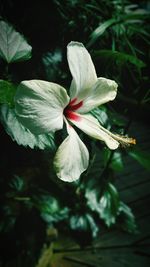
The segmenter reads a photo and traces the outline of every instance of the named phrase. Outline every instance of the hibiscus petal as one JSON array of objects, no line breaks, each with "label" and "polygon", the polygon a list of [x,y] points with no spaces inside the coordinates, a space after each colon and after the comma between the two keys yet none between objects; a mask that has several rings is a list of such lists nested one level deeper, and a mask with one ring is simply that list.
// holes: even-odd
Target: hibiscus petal
[{"label": "hibiscus petal", "polygon": [[34,134],[41,134],[52,131],[55,131],[63,127],[63,111],[69,102],[69,97],[65,89],[57,84],[39,80],[32,80],[28,81],[23,81],[19,86],[15,98],[15,105],[16,113],[20,122]]},{"label": "hibiscus petal", "polygon": [[73,124],[79,128],[88,135],[94,138],[105,142],[108,147],[113,150],[119,147],[119,142],[114,139],[111,135],[113,135],[108,130],[101,126],[97,120],[97,119],[90,115],[84,115],[76,114],[78,117],[78,119],[74,119],[74,120],[69,118],[69,119]]},{"label": "hibiscus petal", "polygon": [[82,43],[76,42],[70,42],[68,46],[67,47],[67,54],[68,62],[71,73],[73,77],[73,79],[70,90],[70,94],[72,99],[76,97],[79,101],[85,98],[89,93],[89,91],[93,85],[94,85],[97,80],[97,77],[94,65],[93,64],[91,57],[87,50]]},{"label": "hibiscus petal", "polygon": [[55,166],[57,176],[62,180],[67,182],[71,182],[75,181],[80,178],[81,173],[85,171],[87,169],[89,161],[89,153],[86,147],[79,137],[75,131],[71,126],[67,124],[68,137],[67,135],[67,137],[59,147],[56,153],[56,155],[54,161],[54,168]]},{"label": "hibiscus petal", "polygon": [[84,99],[82,107],[79,109],[78,110],[79,113],[84,113],[88,112],[97,107],[110,101],[114,100],[117,94],[117,88],[118,86],[116,82],[112,80],[104,78],[98,78],[97,81],[93,87],[90,91],[90,95],[86,98]]}]

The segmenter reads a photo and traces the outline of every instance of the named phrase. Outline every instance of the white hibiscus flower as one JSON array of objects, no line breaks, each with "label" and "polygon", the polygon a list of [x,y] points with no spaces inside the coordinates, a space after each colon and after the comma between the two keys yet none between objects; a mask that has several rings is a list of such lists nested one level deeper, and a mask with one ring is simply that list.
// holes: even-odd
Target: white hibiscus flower
[{"label": "white hibiscus flower", "polygon": [[19,86],[15,98],[15,108],[17,116],[21,123],[33,133],[37,135],[56,131],[63,128],[63,124],[65,121],[68,135],[61,145],[59,146],[54,159],[54,164],[57,175],[61,180],[71,182],[77,180],[83,172],[87,169],[89,162],[89,154],[87,149],[72,126],[74,125],[90,136],[104,142],[111,149],[117,149],[120,143],[135,143],[135,139],[118,136],[112,133],[100,125],[96,118],[87,113],[93,109],[103,104],[113,100],[116,96],[117,92],[117,85],[115,81],[104,78],[97,78],[96,72],[90,55],[82,43],[76,42],[70,42],[67,47],[67,55],[69,67],[73,78],[70,89],[70,98],[68,95],[66,90],[61,86],[55,83],[39,80],[35,80],[23,81]]}]

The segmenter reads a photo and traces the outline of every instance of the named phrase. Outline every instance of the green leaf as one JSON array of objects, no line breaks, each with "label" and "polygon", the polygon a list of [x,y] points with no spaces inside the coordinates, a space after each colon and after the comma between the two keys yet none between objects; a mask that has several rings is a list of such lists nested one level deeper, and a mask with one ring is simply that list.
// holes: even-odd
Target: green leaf
[{"label": "green leaf", "polygon": [[123,158],[122,160],[122,155],[121,153],[117,151],[113,151],[113,152],[109,149],[108,148],[104,148],[102,151],[103,155],[104,163],[105,161],[105,167],[106,165],[111,158],[111,161],[109,165],[109,167],[115,171],[119,172],[123,170],[124,169]]},{"label": "green leaf", "polygon": [[95,42],[107,29],[111,26],[116,23],[116,19],[114,18],[112,18],[104,22],[93,31],[90,37],[90,43],[89,41],[88,46],[91,46],[94,42],[95,44]]},{"label": "green leaf", "polygon": [[109,182],[100,200],[98,195],[99,193],[96,189],[94,190],[87,190],[86,192],[87,204],[92,211],[96,211],[101,219],[103,219],[108,227],[112,225],[116,222],[116,218],[118,214],[119,204],[119,196],[117,191],[115,187],[110,183]]},{"label": "green leaf", "polygon": [[39,210],[44,221],[45,221],[48,223],[58,222],[67,218],[68,217],[69,209],[66,207],[61,207],[57,199],[49,195],[42,195],[34,198],[35,205]]},{"label": "green leaf", "polygon": [[110,124],[113,124],[119,127],[124,128],[127,123],[127,119],[120,114],[113,111],[113,112],[109,110],[109,111],[108,115],[112,123]]},{"label": "green leaf", "polygon": [[150,12],[148,10],[140,9],[139,10],[137,9],[135,13],[131,12],[130,14],[125,15],[122,17],[122,21],[131,21],[131,23],[135,21],[142,22],[143,22],[143,20],[149,19],[150,15]]},{"label": "green leaf", "polygon": [[139,68],[142,68],[146,66],[144,62],[136,57],[132,55],[121,52],[108,50],[104,49],[106,50],[99,50],[94,52],[94,56],[98,57],[106,61],[107,62],[111,61],[115,63],[119,66],[124,64],[128,64],[129,63],[134,65]]},{"label": "green leaf", "polygon": [[31,52],[32,48],[27,42],[23,36],[19,33],[10,25],[4,21],[0,21],[0,30],[1,28],[0,35],[0,41],[1,39],[0,46],[0,57],[2,57],[7,63],[11,63],[11,62],[27,60],[31,58]]},{"label": "green leaf", "polygon": [[120,202],[119,211],[118,219],[119,227],[120,225],[122,229],[128,232],[133,233],[137,233],[138,231],[137,232],[137,227],[134,215],[133,215],[132,211],[127,205],[122,202]]},{"label": "green leaf", "polygon": [[128,150],[128,154],[134,159],[140,163],[143,167],[149,171],[150,171],[150,153],[141,151],[139,148],[133,148],[132,150]]},{"label": "green leaf", "polygon": [[5,233],[6,233],[12,230],[16,222],[17,216],[17,212],[14,207],[13,205],[7,205],[7,204],[3,206],[1,211],[2,213],[0,225],[0,232]]},{"label": "green leaf", "polygon": [[14,177],[10,183],[9,184],[10,187],[14,190],[18,192],[19,192],[23,191],[25,184],[24,185],[24,180],[20,177],[16,175],[14,175]]},{"label": "green leaf", "polygon": [[10,216],[6,217],[3,221],[0,222],[0,232],[5,233],[6,233],[12,230],[15,225],[16,221],[16,220],[15,216]]},{"label": "green leaf", "polygon": [[61,72],[61,68],[59,66],[62,61],[62,53],[60,49],[56,49],[52,52],[48,52],[43,55],[42,59],[42,63],[43,63],[46,74],[47,79],[50,80],[57,80],[61,76],[64,74]]},{"label": "green leaf", "polygon": [[90,112],[100,123],[100,124],[104,125],[108,125],[108,116],[106,111],[106,107],[102,106],[104,107],[99,107],[94,109]]},{"label": "green leaf", "polygon": [[9,82],[4,80],[0,80],[0,104],[8,104],[9,106],[13,106],[14,102],[14,98],[16,91],[16,87],[14,86],[15,85]]},{"label": "green leaf", "polygon": [[91,215],[87,213],[87,214],[82,215],[78,214],[71,216],[70,221],[70,227],[73,231],[77,231],[78,233],[85,232],[85,233],[87,232],[91,233],[91,235],[93,238],[96,237],[99,230],[94,220]]},{"label": "green leaf", "polygon": [[111,18],[100,24],[92,33],[90,37],[90,40],[88,44],[88,47],[94,44],[97,40],[100,37],[105,33],[108,28],[112,28],[115,24],[116,25],[120,26],[120,24],[131,23],[135,23],[135,21],[139,20],[140,23],[141,21],[146,19],[149,18],[149,13],[147,14],[140,14],[136,13],[134,15],[132,11],[132,14],[124,15],[123,15],[118,18]]},{"label": "green leaf", "polygon": [[45,212],[41,213],[41,216],[45,222],[50,223],[58,222],[63,220],[67,218],[68,218],[68,214],[69,210],[67,207],[65,207],[61,209],[58,213],[52,214],[49,212]]},{"label": "green leaf", "polygon": [[11,108],[10,108],[6,105],[2,105],[0,114],[1,116],[1,120],[4,126],[6,131],[11,137],[13,141],[15,140],[19,145],[28,146],[33,149],[34,148],[45,149],[49,149],[54,150],[55,148],[54,138],[54,134],[52,133],[37,135],[32,134],[29,130],[24,127],[19,121],[15,113],[15,110]]},{"label": "green leaf", "polygon": [[122,154],[119,152],[114,152],[113,155],[112,160],[110,165],[111,167],[114,171],[118,171],[119,172],[123,170],[124,168],[122,157]]}]

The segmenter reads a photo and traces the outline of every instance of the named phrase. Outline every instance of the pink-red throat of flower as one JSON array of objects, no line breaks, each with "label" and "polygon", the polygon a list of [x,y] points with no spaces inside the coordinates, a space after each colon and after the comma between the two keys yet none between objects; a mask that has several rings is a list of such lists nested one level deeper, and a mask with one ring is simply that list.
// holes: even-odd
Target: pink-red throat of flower
[{"label": "pink-red throat of flower", "polygon": [[77,102],[77,98],[73,98],[75,99],[72,99],[64,110],[64,114],[67,119],[78,121],[82,119],[81,118],[77,113],[74,113],[83,105],[83,101]]}]

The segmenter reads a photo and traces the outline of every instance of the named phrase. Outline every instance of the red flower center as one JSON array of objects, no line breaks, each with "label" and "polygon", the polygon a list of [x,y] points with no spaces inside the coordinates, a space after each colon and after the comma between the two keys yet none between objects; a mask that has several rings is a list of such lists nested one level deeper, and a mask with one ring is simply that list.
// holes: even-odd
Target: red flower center
[{"label": "red flower center", "polygon": [[81,102],[77,103],[77,98],[74,98],[74,100],[73,98],[64,110],[64,114],[66,118],[73,120],[80,120],[80,116],[77,115],[79,114],[73,113],[80,108],[83,104],[83,101],[79,101]]}]

